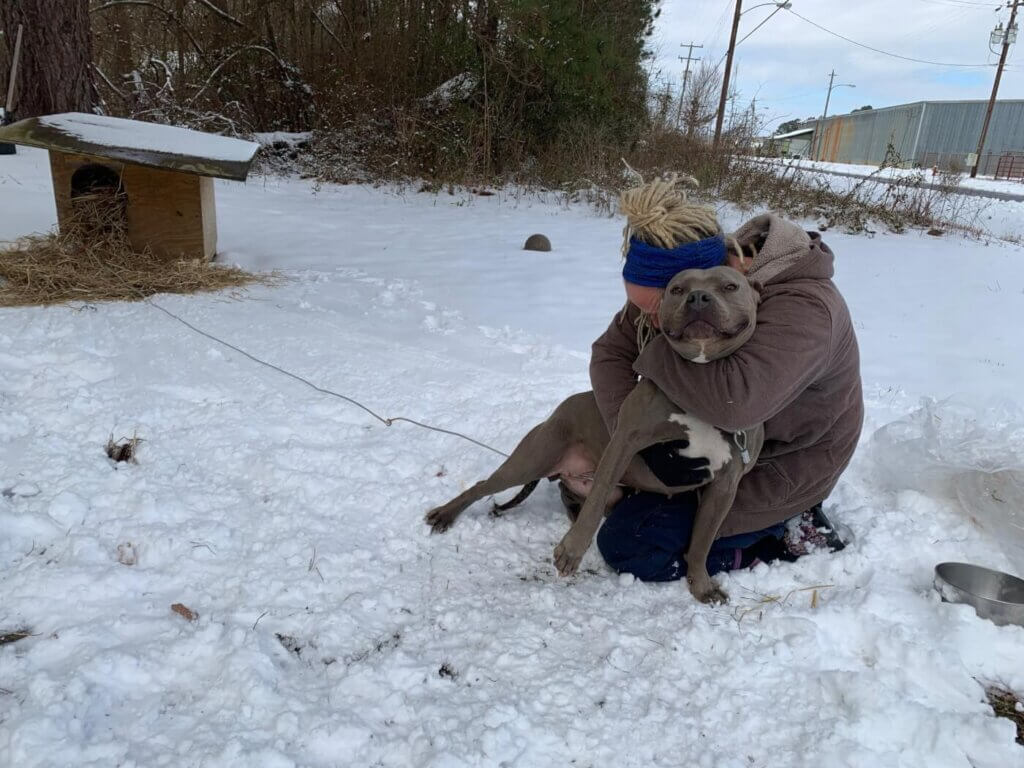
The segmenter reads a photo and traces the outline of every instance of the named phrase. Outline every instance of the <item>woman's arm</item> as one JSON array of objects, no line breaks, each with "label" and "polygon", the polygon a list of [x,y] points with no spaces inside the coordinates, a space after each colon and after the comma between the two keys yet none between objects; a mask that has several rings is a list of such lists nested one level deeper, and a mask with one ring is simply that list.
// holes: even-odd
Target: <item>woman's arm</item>
[{"label": "woman's arm", "polygon": [[704,421],[728,431],[748,428],[768,420],[788,405],[823,373],[831,356],[832,316],[826,305],[814,297],[794,292],[782,292],[764,301],[759,309],[756,332],[738,351],[727,357],[704,364],[691,363],[673,351],[664,337],[655,338],[640,353],[634,366],[635,373],[652,380],[674,403]]},{"label": "woman's arm", "polygon": [[633,369],[638,353],[635,323],[639,312],[630,305],[616,314],[608,328],[593,344],[590,366],[590,377],[597,404],[609,432],[613,432],[621,404],[637,384],[638,377]]}]

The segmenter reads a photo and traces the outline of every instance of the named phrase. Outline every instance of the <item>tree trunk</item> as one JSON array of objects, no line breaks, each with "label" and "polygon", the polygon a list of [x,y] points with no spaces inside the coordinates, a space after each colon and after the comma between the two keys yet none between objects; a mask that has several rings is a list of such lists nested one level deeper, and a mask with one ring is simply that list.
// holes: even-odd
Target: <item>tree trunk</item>
[{"label": "tree trunk", "polygon": [[96,98],[91,69],[92,58],[90,24],[87,0],[1,0],[0,5],[0,28],[13,40],[19,24],[24,25],[21,57],[15,101],[15,113],[18,118],[73,111],[88,112],[93,108]]},{"label": "tree trunk", "polygon": [[179,90],[184,91],[187,81],[186,66],[187,48],[185,42],[185,0],[176,0],[175,4],[177,48],[178,74],[178,81],[177,86]]}]

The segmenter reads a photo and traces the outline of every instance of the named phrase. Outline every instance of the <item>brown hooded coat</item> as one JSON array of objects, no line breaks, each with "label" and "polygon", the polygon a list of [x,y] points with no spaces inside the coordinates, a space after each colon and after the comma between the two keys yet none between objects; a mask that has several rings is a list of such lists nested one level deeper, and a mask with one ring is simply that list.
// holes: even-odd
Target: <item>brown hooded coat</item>
[{"label": "brown hooded coat", "polygon": [[640,312],[632,305],[618,314],[604,334],[593,344],[590,376],[601,414],[612,431],[621,404],[640,376],[650,378],[674,403],[705,421],[729,432],[763,423],[766,443],[754,468],[741,480],[735,502],[718,535],[726,536],[760,530],[799,514],[828,496],[853,455],[862,428],[863,410],[858,347],[848,308],[833,281],[833,255],[817,233],[809,233],[770,213],[751,220],[734,234],[741,245],[765,238],[747,276],[764,286],[755,333],[731,356],[701,365],[681,358],[659,333],[640,352],[635,329]]}]

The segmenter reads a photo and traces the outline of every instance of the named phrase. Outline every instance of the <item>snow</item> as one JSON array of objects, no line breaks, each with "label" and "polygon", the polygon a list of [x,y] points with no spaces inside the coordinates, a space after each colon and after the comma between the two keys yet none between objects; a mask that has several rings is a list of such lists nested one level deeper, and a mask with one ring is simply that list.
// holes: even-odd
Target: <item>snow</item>
[{"label": "snow", "polygon": [[311,140],[312,136],[312,132],[295,132],[276,131],[272,132],[259,132],[254,134],[254,137],[260,146],[272,146],[276,144],[285,144],[289,146],[294,146]]},{"label": "snow", "polygon": [[454,102],[468,99],[479,84],[479,79],[476,74],[469,72],[463,72],[451,78],[435,88],[430,94],[422,99],[426,102],[446,106]]},{"label": "snow", "polygon": [[248,163],[260,146],[256,143],[178,127],[83,113],[62,113],[38,118],[40,125],[52,128],[72,137],[104,147],[119,148],[135,151],[163,153],[175,155],[200,157],[213,161]]},{"label": "snow", "polygon": [[[1007,766],[1021,763],[1011,722],[993,717],[982,687],[991,681],[1024,692],[1024,629],[981,621],[968,606],[942,603],[932,587],[933,566],[950,559],[1010,570],[1005,553],[946,496],[879,475],[871,433],[916,411],[922,398],[958,396],[977,409],[978,433],[998,450],[1006,418],[1020,424],[1024,362],[1016,322],[1024,309],[1024,253],[1011,244],[909,234],[869,237],[826,232],[861,341],[867,412],[863,446],[826,507],[857,539],[844,551],[721,577],[734,603],[713,609],[694,602],[684,584],[650,585],[614,575],[592,550],[573,579],[556,577],[550,555],[567,528],[554,485],[543,483],[518,510],[493,519],[480,502],[444,536],[429,536],[422,515],[494,469],[499,457],[470,443],[403,423],[387,427],[347,402],[325,396],[190,331],[144,303],[0,310],[0,631],[29,627],[33,637],[0,647],[0,765],[39,766],[679,766]],[[460,431],[506,451],[565,396],[588,386],[589,345],[621,304],[619,221],[532,197],[427,194],[269,179],[217,184],[220,241],[226,260],[254,269],[280,269],[289,281],[233,300],[226,296],[158,296],[158,304],[241,348],[377,410]],[[22,150],[0,161],[0,240],[51,226],[55,219],[44,151]],[[107,440],[138,433],[139,465],[113,465],[102,451]],[[521,252],[526,236],[540,230],[552,239],[552,253]],[[199,614],[192,623],[170,609],[177,602]],[[726,226],[739,224],[738,212],[722,208]],[[985,407],[1005,403],[998,419]]]},{"label": "snow", "polygon": [[[793,165],[804,169],[863,175],[867,176],[874,174],[883,178],[905,178],[923,174],[924,182],[945,183],[944,177],[950,174],[933,174],[931,168],[915,169],[889,167],[882,170],[876,165],[837,163],[803,159],[799,160],[775,160],[782,165]],[[958,185],[965,188],[1019,195],[1024,195],[1024,182],[1020,179],[971,178],[967,173],[957,174]]]},{"label": "snow", "polygon": [[[922,191],[926,200],[931,195],[930,203],[937,221],[953,220],[958,224],[992,237],[1020,241],[1024,223],[1024,186],[1017,182],[995,182],[991,180],[974,180],[964,177],[960,182],[963,187],[974,187],[980,190],[1015,195],[1020,195],[1019,199],[1001,199],[973,194],[946,193]],[[858,187],[858,194],[879,201],[892,187],[877,179],[864,180],[871,171],[878,172],[878,168],[870,166],[846,166],[828,163],[810,163],[802,161],[763,161],[776,164],[781,168],[787,166],[798,168],[805,179],[821,183],[836,192],[846,193]],[[903,169],[886,169],[878,174],[883,178],[916,175],[919,171]],[[934,178],[927,171],[924,175],[924,183],[941,183],[941,179]],[[834,171],[859,175],[835,175]]]},{"label": "snow", "polygon": [[777,140],[785,139],[814,132],[816,128],[813,127],[798,129],[782,134],[778,134],[771,137],[772,139]]}]

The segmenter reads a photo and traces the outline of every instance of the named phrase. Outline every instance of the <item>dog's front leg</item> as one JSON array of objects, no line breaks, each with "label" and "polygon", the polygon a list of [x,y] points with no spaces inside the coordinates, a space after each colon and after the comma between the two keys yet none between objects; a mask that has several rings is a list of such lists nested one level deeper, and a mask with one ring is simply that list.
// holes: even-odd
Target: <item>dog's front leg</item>
[{"label": "dog's front leg", "polygon": [[575,573],[583,557],[590,546],[604,516],[618,482],[624,475],[631,461],[638,451],[651,444],[652,430],[644,418],[651,410],[648,406],[658,393],[653,384],[645,380],[640,382],[624,402],[620,410],[618,425],[602,455],[594,476],[593,485],[577,518],[554,551],[554,563],[560,575],[567,576]]},{"label": "dog's front leg", "polygon": [[703,488],[695,515],[692,537],[684,556],[687,566],[687,582],[692,595],[702,603],[728,603],[728,595],[712,581],[707,569],[707,561],[711,547],[725,518],[732,507],[740,480],[743,475],[743,462],[735,455],[733,460],[717,475],[711,483]]},{"label": "dog's front leg", "polygon": [[684,556],[687,566],[687,580],[691,593],[702,603],[728,603],[728,595],[715,585],[707,571],[707,559],[712,545],[725,519],[732,507],[741,479],[755,464],[763,446],[764,438],[763,425],[745,431],[740,442],[734,435],[730,461],[702,491],[696,512],[691,540]]},{"label": "dog's front leg", "polygon": [[624,474],[632,458],[640,448],[632,447],[636,440],[617,431],[609,443],[598,466],[591,489],[577,518],[554,551],[554,563],[560,575],[567,576],[576,572],[600,525],[618,481]]}]

